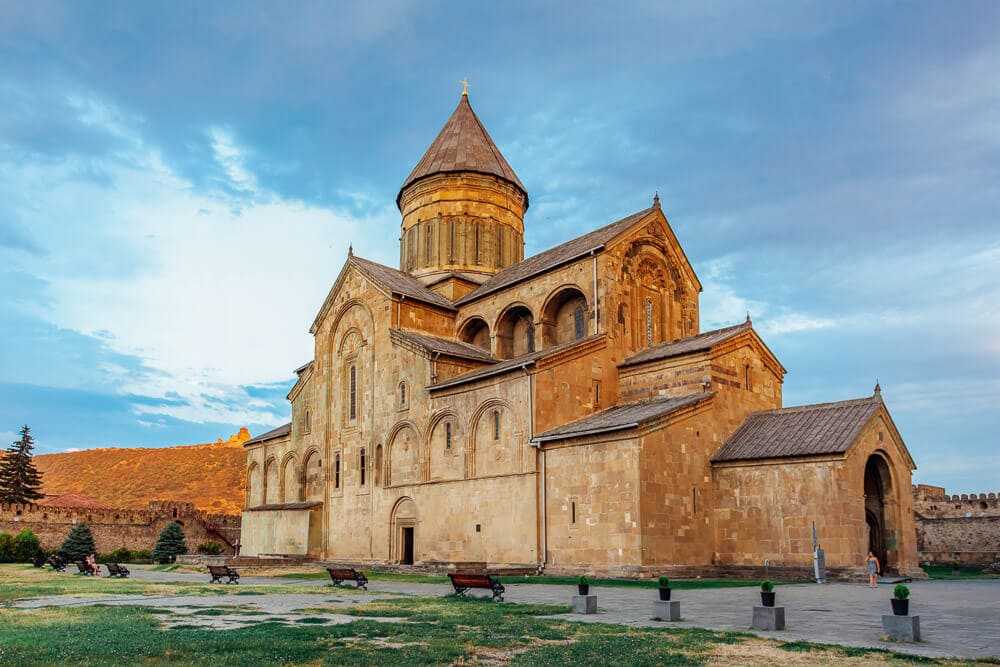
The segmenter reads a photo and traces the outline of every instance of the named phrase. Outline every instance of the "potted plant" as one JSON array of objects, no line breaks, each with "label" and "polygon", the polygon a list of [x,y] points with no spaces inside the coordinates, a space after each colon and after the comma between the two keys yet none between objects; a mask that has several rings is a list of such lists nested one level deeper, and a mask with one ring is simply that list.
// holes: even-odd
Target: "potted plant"
[{"label": "potted plant", "polygon": [[909,596],[910,592],[907,586],[901,584],[897,584],[894,589],[891,603],[894,615],[900,615],[904,616],[908,615]]},{"label": "potted plant", "polygon": [[671,590],[668,577],[664,576],[658,576],[659,599],[662,601],[669,601]]},{"label": "potted plant", "polygon": [[589,581],[586,576],[580,575],[577,581],[579,595],[584,596],[588,595],[589,591]]},{"label": "potted plant", "polygon": [[768,580],[763,580],[760,585],[761,591],[761,602],[764,607],[774,607],[776,594],[774,591],[774,585],[772,581]]}]

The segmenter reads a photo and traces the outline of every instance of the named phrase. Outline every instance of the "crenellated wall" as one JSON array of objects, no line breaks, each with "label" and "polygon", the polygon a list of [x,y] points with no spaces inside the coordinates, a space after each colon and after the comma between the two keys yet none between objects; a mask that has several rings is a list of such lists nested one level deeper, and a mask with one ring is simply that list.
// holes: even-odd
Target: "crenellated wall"
[{"label": "crenellated wall", "polygon": [[183,525],[187,545],[193,551],[200,542],[219,541],[229,550],[239,537],[241,521],[240,515],[208,514],[195,508],[192,502],[150,501],[147,509],[93,509],[36,505],[6,504],[0,505],[0,532],[16,534],[27,528],[38,536],[44,549],[54,549],[61,545],[74,525],[85,523],[90,527],[99,553],[106,553],[123,547],[133,550],[153,548],[160,533],[170,521],[177,521]]},{"label": "crenellated wall", "polygon": [[997,493],[947,494],[945,488],[927,485],[914,485],[913,489],[919,553],[921,562],[948,563],[958,562],[970,565],[987,565],[1000,561],[1000,500]]}]

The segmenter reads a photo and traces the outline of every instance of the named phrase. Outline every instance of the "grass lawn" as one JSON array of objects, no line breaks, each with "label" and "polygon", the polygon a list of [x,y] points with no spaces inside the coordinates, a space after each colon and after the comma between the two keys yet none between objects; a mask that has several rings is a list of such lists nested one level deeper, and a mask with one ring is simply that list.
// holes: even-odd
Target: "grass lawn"
[{"label": "grass lawn", "polygon": [[958,575],[953,574],[953,568],[950,566],[923,566],[923,569],[931,579],[937,579],[955,580],[960,579],[995,579],[1000,578],[1000,575],[984,573],[982,568],[976,567],[960,567]]},{"label": "grass lawn", "polygon": [[[766,639],[747,634],[683,628],[637,628],[599,623],[582,623],[548,616],[568,612],[568,607],[555,605],[495,603],[486,598],[447,596],[359,600],[357,591],[313,586],[234,586],[89,577],[20,565],[1,565],[0,570],[0,665],[129,665],[133,664],[224,665],[471,665],[851,665],[892,664],[969,665],[973,662],[931,660],[891,652]],[[10,607],[13,600],[45,596],[112,596],[126,594],[156,595],[143,606],[97,605],[24,609]],[[242,604],[239,596],[252,593],[274,594],[277,602],[281,594],[310,593],[317,602],[289,611],[290,607]],[[212,596],[195,610],[183,602],[172,608],[167,601],[171,596]]]}]

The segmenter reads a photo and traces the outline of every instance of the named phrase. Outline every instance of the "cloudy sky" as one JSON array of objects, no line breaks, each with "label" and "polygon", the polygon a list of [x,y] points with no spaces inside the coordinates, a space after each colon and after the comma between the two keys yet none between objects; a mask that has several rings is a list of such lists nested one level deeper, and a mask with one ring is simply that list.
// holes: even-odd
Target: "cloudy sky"
[{"label": "cloudy sky", "polygon": [[1000,298],[1000,3],[827,2],[469,3],[365,2],[352,9],[325,2],[0,2],[0,438],[9,443],[22,423],[31,424],[41,453],[105,446],[156,446],[211,441],[246,424],[254,434],[287,421],[292,370],[313,355],[309,325],[344,261],[349,242],[360,255],[394,266],[398,256],[397,189],[458,102],[461,77],[469,77],[473,106],[531,194],[525,237],[529,255],[648,206],[654,191],[702,281],[702,330],[740,322],[747,313],[786,367],[785,405],[870,396],[875,379],[919,468],[914,479],[960,492],[999,491]]}]

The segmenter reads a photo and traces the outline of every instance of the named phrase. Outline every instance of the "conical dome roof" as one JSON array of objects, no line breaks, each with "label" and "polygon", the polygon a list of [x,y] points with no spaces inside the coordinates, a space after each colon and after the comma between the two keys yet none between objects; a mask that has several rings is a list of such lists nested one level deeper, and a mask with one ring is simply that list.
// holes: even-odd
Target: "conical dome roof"
[{"label": "conical dome roof", "polygon": [[439,134],[401,186],[397,199],[398,206],[404,190],[418,180],[435,174],[453,172],[473,172],[497,176],[508,181],[520,189],[525,196],[525,210],[527,206],[527,191],[501,153],[472,109],[467,94],[463,94],[457,107]]}]

